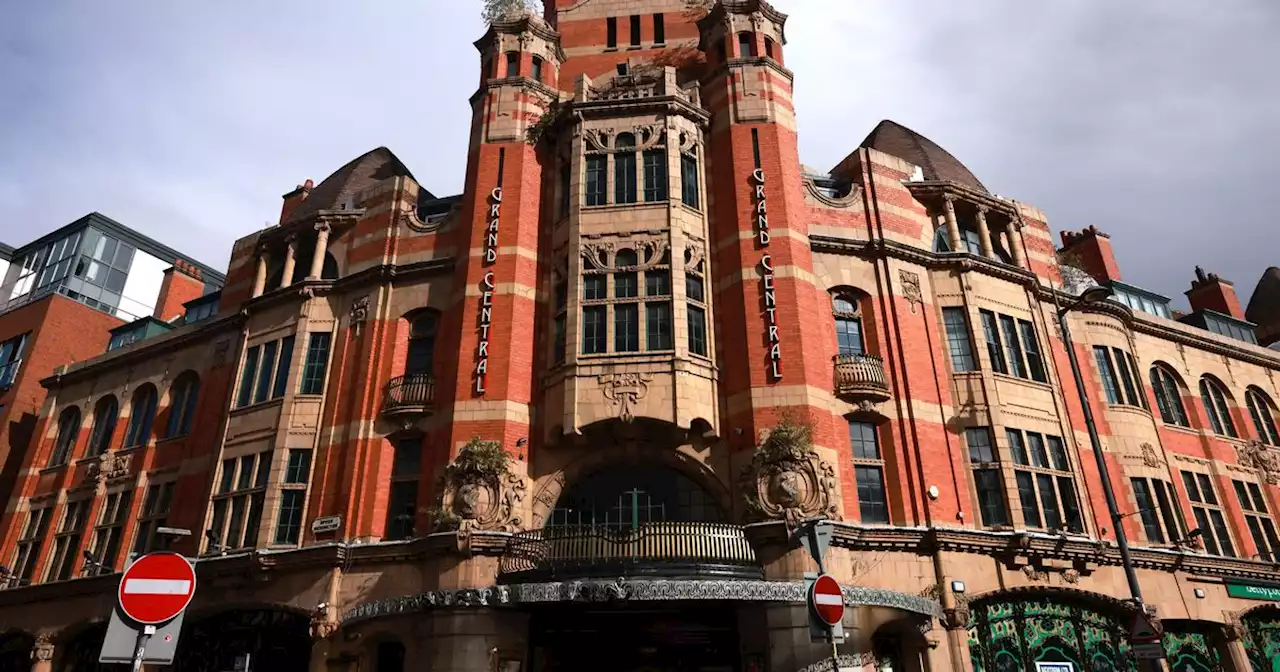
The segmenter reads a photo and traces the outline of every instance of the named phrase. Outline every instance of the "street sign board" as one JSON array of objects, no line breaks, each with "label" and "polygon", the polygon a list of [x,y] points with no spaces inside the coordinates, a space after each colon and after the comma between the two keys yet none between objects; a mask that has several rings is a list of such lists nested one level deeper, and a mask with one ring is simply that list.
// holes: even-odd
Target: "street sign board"
[{"label": "street sign board", "polygon": [[342,524],[342,519],[341,515],[330,515],[317,518],[312,522],[311,529],[313,534],[321,534],[334,532],[340,529]]},{"label": "street sign board", "polygon": [[195,571],[189,561],[180,554],[169,552],[156,552],[141,557],[124,571],[118,590],[118,601],[120,609],[126,617],[140,625],[156,625],[171,620],[183,612],[192,599],[196,585]]},{"label": "street sign board", "polygon": [[[117,609],[113,609],[98,661],[104,664],[130,664],[134,658],[139,632],[143,626],[133,626],[126,622]],[[184,619],[184,613],[157,628],[157,632],[148,640],[144,655],[143,663],[149,665],[171,665],[174,660]]]},{"label": "street sign board", "polygon": [[832,536],[833,526],[829,521],[823,520],[812,523],[806,538],[808,548],[821,572],[824,565],[824,559]]},{"label": "street sign board", "polygon": [[822,574],[817,577],[809,592],[809,603],[810,607],[820,620],[830,626],[841,623],[844,613],[844,599],[839,584],[830,575]]},{"label": "street sign board", "polygon": [[1164,648],[1161,642],[1158,641],[1154,642],[1145,642],[1132,645],[1131,649],[1136,659],[1141,660],[1162,660],[1165,656]]},{"label": "street sign board", "polygon": [[[806,608],[811,642],[816,643],[829,643],[834,642],[838,644],[845,642],[845,634],[842,623],[830,625],[820,620],[812,608]],[[811,572],[805,572],[804,577],[805,596],[807,601],[813,586],[819,575]]]}]

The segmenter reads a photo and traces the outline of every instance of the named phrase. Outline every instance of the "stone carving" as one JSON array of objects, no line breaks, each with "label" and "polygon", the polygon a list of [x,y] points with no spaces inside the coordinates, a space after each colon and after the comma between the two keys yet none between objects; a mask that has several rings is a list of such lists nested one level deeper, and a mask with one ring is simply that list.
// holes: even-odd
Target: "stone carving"
[{"label": "stone carving", "polygon": [[1239,612],[1224,612],[1224,622],[1222,628],[1222,632],[1225,639],[1229,642],[1237,641],[1247,636],[1247,629],[1241,617]]},{"label": "stone carving", "polygon": [[1143,464],[1148,467],[1157,468],[1163,466],[1164,462],[1160,457],[1156,449],[1149,443],[1144,443],[1140,446]]},{"label": "stone carving", "polygon": [[1241,465],[1258,470],[1265,480],[1267,484],[1274,485],[1280,484],[1280,452],[1268,449],[1266,445],[1256,440],[1252,440],[1241,446],[1237,447],[1238,460]]},{"label": "stone carving", "polygon": [[[586,130],[584,134],[589,146],[589,151],[613,153],[622,152],[634,152],[646,150],[662,144],[666,139],[665,127],[658,124],[643,124],[620,131],[614,128],[598,128]],[[616,138],[621,133],[630,133],[634,135],[636,140],[636,146],[632,147],[617,148],[615,144]]]},{"label": "stone carving", "polygon": [[920,283],[920,279],[918,274],[904,269],[899,269],[899,277],[903,287],[903,296],[908,300],[911,305],[911,310],[914,315],[917,311],[917,306],[922,304],[922,293]]},{"label": "stone carving", "polygon": [[1048,578],[1048,573],[1031,565],[1027,565],[1023,567],[1023,572],[1029,581],[1046,581]]},{"label": "stone carving", "polygon": [[464,534],[477,530],[519,531],[524,529],[519,507],[527,491],[526,479],[510,470],[510,458],[500,443],[473,438],[446,468],[440,484],[442,507],[434,512],[434,527],[439,530],[455,530]]},{"label": "stone carving", "polygon": [[324,620],[312,620],[310,624],[310,635],[312,639],[318,640],[331,638],[339,629],[339,623]]},{"label": "stone carving", "polygon": [[352,304],[349,313],[350,325],[354,327],[364,324],[368,319],[370,308],[370,297],[366,295],[356,299]]},{"label": "stone carving", "polygon": [[47,662],[53,660],[54,648],[52,637],[46,633],[42,633],[36,637],[31,653],[31,660],[39,662]]},{"label": "stone carving", "polygon": [[1071,584],[1076,584],[1079,582],[1081,575],[1079,571],[1073,568],[1065,570],[1062,574],[1062,577],[1065,582]]},{"label": "stone carving", "polygon": [[[842,670],[847,669],[861,670],[880,662],[873,651],[864,651],[851,654],[839,654],[837,666]],[[797,672],[830,672],[833,664],[828,656],[826,659],[810,664]]]},{"label": "stone carving", "polygon": [[[596,270],[607,271],[631,270],[640,271],[646,270],[663,262],[669,245],[667,241],[656,239],[631,239],[623,240],[594,241],[582,245],[581,257],[588,267]],[[621,267],[615,265],[615,253],[623,249],[631,249],[635,251],[639,260],[638,265]]]},{"label": "stone carving", "polygon": [[96,462],[91,462],[86,469],[86,481],[93,481],[98,484],[129,476],[130,472],[131,454],[117,454],[108,452],[101,455]]},{"label": "stone carving", "polygon": [[224,366],[227,362],[231,344],[229,340],[223,340],[215,343],[212,355],[213,360],[212,365],[216,367]]},{"label": "stone carving", "polygon": [[745,496],[749,515],[757,518],[785,520],[790,528],[806,518],[819,515],[835,520],[841,518],[836,501],[837,483],[833,467],[819,456],[812,444],[811,427],[784,419],[763,435],[750,464],[745,467],[740,477],[740,487]]},{"label": "stone carving", "polygon": [[599,375],[598,381],[601,386],[604,397],[618,409],[618,418],[628,423],[634,419],[634,406],[648,395],[648,385],[652,380],[652,375],[645,373],[620,373]]}]

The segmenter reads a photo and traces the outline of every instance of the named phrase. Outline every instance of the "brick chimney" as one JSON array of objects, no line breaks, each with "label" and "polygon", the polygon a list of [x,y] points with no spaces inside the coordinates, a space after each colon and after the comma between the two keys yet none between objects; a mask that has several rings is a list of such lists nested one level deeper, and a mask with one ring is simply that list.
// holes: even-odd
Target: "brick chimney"
[{"label": "brick chimney", "polygon": [[1192,282],[1192,288],[1185,293],[1193,310],[1210,310],[1229,315],[1237,319],[1246,320],[1245,315],[1232,283],[1222,279],[1217,274],[1207,273],[1198,265],[1195,270],[1196,277]]},{"label": "brick chimney", "polygon": [[283,195],[283,203],[280,217],[279,224],[283,224],[300,204],[308,197],[314,185],[312,179],[307,179],[303,184],[298,186],[290,192]]},{"label": "brick chimney", "polygon": [[1062,231],[1060,235],[1063,245],[1060,254],[1066,263],[1076,266],[1090,275],[1100,284],[1106,284],[1110,281],[1121,281],[1121,275],[1108,235],[1091,226],[1079,232]]},{"label": "brick chimney", "polygon": [[205,283],[202,276],[202,270],[180,259],[176,259],[173,266],[165,270],[163,279],[153,316],[157,319],[168,322],[185,313],[184,304],[203,295]]}]

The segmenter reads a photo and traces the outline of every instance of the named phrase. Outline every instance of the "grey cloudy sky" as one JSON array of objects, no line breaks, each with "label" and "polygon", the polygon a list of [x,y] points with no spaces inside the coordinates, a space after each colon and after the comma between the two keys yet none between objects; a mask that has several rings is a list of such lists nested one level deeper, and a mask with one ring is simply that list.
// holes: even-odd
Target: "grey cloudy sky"
[{"label": "grey cloudy sky", "polygon": [[[879,120],[888,117],[923,133],[956,154],[995,192],[1041,206],[1055,230],[1095,224],[1112,235],[1126,280],[1181,299],[1197,263],[1236,282],[1244,301],[1267,266],[1280,264],[1280,227],[1273,223],[1280,173],[1280,92],[1273,69],[1280,60],[1280,4],[1270,0],[1055,0],[776,0],[789,15],[787,61],[796,74],[803,162],[828,168],[853,149]],[[472,42],[482,34],[478,0],[286,0],[203,3],[167,0],[8,0],[0,26],[0,240],[16,246],[95,209],[219,268],[225,264],[233,240],[278,218],[279,196],[306,177],[318,180],[367,149],[386,144],[438,195],[462,189],[469,107],[478,65]]]}]

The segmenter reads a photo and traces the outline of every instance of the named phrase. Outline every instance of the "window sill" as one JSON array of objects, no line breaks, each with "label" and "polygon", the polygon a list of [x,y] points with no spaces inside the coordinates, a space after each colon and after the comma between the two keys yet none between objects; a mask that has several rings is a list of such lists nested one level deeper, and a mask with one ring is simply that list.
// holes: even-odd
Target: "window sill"
[{"label": "window sill", "polygon": [[609,46],[604,49],[605,54],[606,53],[617,52],[619,47],[615,46]]},{"label": "window sill", "polygon": [[619,209],[649,208],[658,209],[664,209],[669,207],[670,199],[665,199],[658,201],[647,201],[639,200],[635,202],[623,203],[610,203],[599,205],[583,205],[583,213],[605,211]]},{"label": "window sill", "polygon": [[[997,380],[1004,380],[1013,383],[1022,384],[1052,392],[1055,388],[1050,384],[1046,382],[1040,382],[1030,378],[1024,378],[1011,374],[996,372],[992,372]],[[978,372],[969,372],[972,373],[980,373]]]},{"label": "window sill", "polygon": [[269,407],[273,405],[282,405],[284,397],[279,398],[271,399],[261,402],[252,403],[248,405],[239,407],[231,410],[229,414],[233,416],[246,414]]},{"label": "window sill", "polygon": [[190,433],[177,435],[157,440],[154,445],[158,447],[178,442],[189,437]]},{"label": "window sill", "polygon": [[691,206],[681,200],[680,205],[682,209],[700,216],[703,216],[703,211],[698,207]]},{"label": "window sill", "polygon": [[294,400],[324,400],[324,392],[319,393],[299,393],[294,395]]},{"label": "window sill", "polygon": [[65,462],[58,465],[49,466],[42,468],[38,471],[39,475],[43,476],[43,475],[55,473],[68,467],[68,463]]},{"label": "window sill", "polygon": [[1162,428],[1172,431],[1193,436],[1201,436],[1201,431],[1190,427],[1166,422],[1162,422]]},{"label": "window sill", "polygon": [[1151,417],[1151,412],[1141,407],[1124,404],[1114,404],[1108,403],[1107,406],[1109,410],[1116,412],[1139,414],[1144,416]]},{"label": "window sill", "polygon": [[626,51],[635,51],[644,49],[643,45],[639,44],[632,44],[627,47]]},{"label": "window sill", "polygon": [[663,49],[668,45],[664,42],[656,42],[651,45],[653,49]]}]

